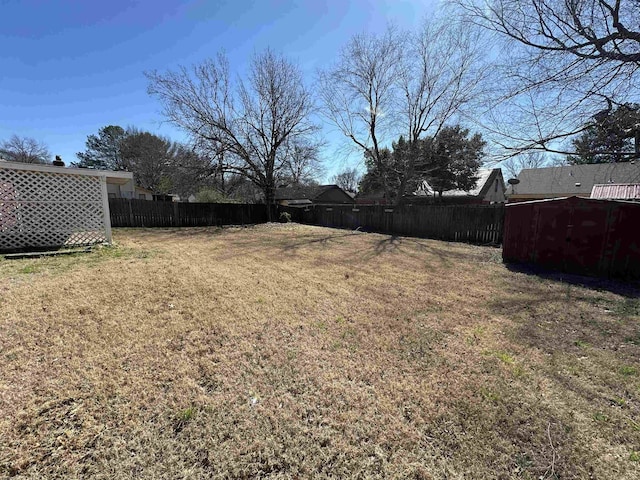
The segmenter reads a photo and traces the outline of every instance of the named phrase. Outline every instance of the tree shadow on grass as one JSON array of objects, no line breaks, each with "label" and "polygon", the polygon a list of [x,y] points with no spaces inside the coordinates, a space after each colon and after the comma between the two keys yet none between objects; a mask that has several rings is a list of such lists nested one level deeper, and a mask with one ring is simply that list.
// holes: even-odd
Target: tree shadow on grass
[{"label": "tree shadow on grass", "polygon": [[352,231],[346,233],[342,230],[334,234],[318,236],[313,234],[309,235],[296,236],[295,239],[283,239],[280,243],[281,249],[289,255],[310,246],[343,246],[347,245],[344,240],[360,240],[348,244],[348,263],[367,262],[382,255],[402,255],[416,260],[416,266],[426,263],[435,258],[442,265],[446,267],[453,266],[457,262],[461,262],[466,265],[480,262],[495,261],[495,249],[487,249],[477,246],[475,251],[465,249],[466,244],[451,244],[437,240],[406,237],[395,235],[375,234],[363,233]]}]

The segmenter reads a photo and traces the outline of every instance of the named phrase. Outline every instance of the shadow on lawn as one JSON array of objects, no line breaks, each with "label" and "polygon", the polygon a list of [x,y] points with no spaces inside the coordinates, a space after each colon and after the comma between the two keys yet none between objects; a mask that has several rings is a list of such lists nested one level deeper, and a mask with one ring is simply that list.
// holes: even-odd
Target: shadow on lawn
[{"label": "shadow on lawn", "polygon": [[611,279],[574,274],[550,270],[539,266],[524,264],[505,263],[505,267],[511,272],[524,274],[530,277],[535,277],[542,280],[549,280],[563,284],[581,287],[596,291],[606,291],[629,298],[640,298],[640,282],[636,281],[627,281],[616,279]]},{"label": "shadow on lawn", "polygon": [[[292,241],[285,239],[281,241],[280,246],[284,252],[293,253],[310,246],[341,246],[349,249],[343,253],[348,255],[350,261],[365,262],[383,254],[399,254],[408,256],[420,262],[428,262],[428,255],[436,258],[447,267],[457,261],[461,262],[488,261],[491,255],[483,255],[480,249],[478,252],[458,251],[448,248],[446,243],[436,244],[434,240],[405,237],[393,235],[361,233],[352,231],[345,233],[340,232],[335,234],[319,236],[315,235],[308,235],[298,236]],[[352,239],[359,242],[348,243]]]}]

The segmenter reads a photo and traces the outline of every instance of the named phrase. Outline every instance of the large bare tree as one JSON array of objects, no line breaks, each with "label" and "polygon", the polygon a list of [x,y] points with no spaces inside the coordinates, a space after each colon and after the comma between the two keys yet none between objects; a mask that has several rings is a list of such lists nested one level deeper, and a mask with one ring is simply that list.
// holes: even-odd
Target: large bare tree
[{"label": "large bare tree", "polygon": [[[417,141],[427,135],[436,136],[443,126],[481,96],[480,91],[486,72],[481,63],[483,52],[476,32],[438,17],[424,22],[416,32],[401,32],[391,26],[381,35],[355,35],[344,48],[336,64],[320,73],[319,80],[325,115],[373,165],[379,176],[386,198],[401,201],[410,179],[425,172],[416,172]],[[416,150],[406,156],[406,161],[394,163],[393,167],[385,158],[383,146],[387,146],[402,134],[409,144],[409,150]],[[401,180],[393,188],[391,178]]]},{"label": "large bare tree", "polygon": [[[355,35],[343,48],[336,63],[326,70],[319,72],[319,91],[323,104],[322,112],[337,129],[359,150],[374,162],[379,172],[384,176],[386,163],[384,162],[383,145],[396,136],[394,131],[399,99],[398,80],[402,68],[403,40],[401,34],[394,27],[389,27],[383,35],[365,34]],[[389,183],[384,182],[385,196],[390,197]]]},{"label": "large bare tree", "polygon": [[332,177],[331,181],[347,192],[357,192],[361,176],[356,168],[349,168],[337,174]]},{"label": "large bare tree", "polygon": [[279,180],[285,182],[289,182],[295,184],[307,184],[315,182],[323,173],[323,166],[319,155],[321,143],[310,139],[305,139],[305,141],[298,140],[293,142],[287,142],[284,149],[284,167],[281,173]]},{"label": "large bare tree", "polygon": [[516,178],[523,169],[527,169],[540,168],[551,165],[550,160],[545,152],[531,150],[522,153],[516,156],[513,156],[504,161],[501,166],[505,171],[509,179],[512,178]]},{"label": "large bare tree", "polygon": [[589,128],[590,121],[594,121],[616,105],[638,100],[638,69],[640,65],[640,6],[636,0],[453,0],[461,8],[466,20],[494,32],[497,40],[502,40],[496,51],[506,52],[502,72],[502,99],[496,101],[496,111],[492,112],[492,125],[502,137],[504,146],[514,154],[527,149],[536,149],[559,153],[570,153],[567,138]]},{"label": "large bare tree", "polygon": [[0,153],[6,160],[15,162],[43,164],[51,163],[51,154],[45,144],[33,138],[27,137],[21,137],[14,134],[6,141],[0,143]]},{"label": "large bare tree", "polygon": [[269,50],[253,56],[247,79],[232,77],[226,56],[222,53],[189,69],[182,67],[177,70],[164,73],[153,72],[147,73],[150,94],[157,97],[163,105],[163,113],[170,122],[183,129],[200,145],[206,144],[210,150],[224,156],[224,170],[245,176],[263,191],[267,204],[274,203],[276,180],[287,164],[286,145],[298,139],[303,139],[313,134],[317,127],[309,120],[314,107],[310,92],[304,83],[299,67],[288,59]]}]

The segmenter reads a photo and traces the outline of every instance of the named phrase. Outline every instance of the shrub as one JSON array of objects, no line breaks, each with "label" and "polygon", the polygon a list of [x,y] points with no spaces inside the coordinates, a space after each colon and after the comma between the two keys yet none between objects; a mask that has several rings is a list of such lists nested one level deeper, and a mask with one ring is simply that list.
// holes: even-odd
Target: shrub
[{"label": "shrub", "polygon": [[289,223],[292,221],[291,214],[287,212],[281,212],[279,217],[281,223]]}]

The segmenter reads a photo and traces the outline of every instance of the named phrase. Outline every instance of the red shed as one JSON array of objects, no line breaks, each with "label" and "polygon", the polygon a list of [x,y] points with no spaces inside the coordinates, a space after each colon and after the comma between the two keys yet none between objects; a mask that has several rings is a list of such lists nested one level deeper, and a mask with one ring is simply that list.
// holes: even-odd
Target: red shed
[{"label": "red shed", "polygon": [[640,278],[640,203],[591,199],[576,197],[507,204],[506,208],[503,245],[503,261],[508,262],[527,263],[567,272],[599,276],[610,276],[632,278]]}]

